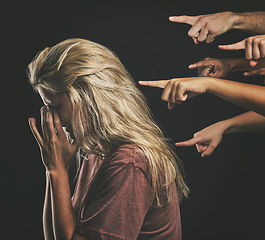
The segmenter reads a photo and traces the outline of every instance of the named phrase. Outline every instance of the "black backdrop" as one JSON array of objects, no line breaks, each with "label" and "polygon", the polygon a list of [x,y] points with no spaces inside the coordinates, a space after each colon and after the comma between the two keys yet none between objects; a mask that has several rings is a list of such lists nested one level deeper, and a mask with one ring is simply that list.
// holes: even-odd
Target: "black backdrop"
[{"label": "black backdrop", "polygon": [[[18,138],[11,134],[7,135],[8,143],[11,148],[9,157],[1,162],[1,188],[4,193],[2,199],[2,217],[5,223],[4,228],[9,234],[9,239],[42,239],[42,209],[45,186],[45,175],[38,148],[28,126],[27,118],[35,117],[39,124],[39,109],[43,105],[38,95],[33,92],[27,81],[26,68],[37,52],[48,46],[52,46],[65,39],[74,37],[85,38],[103,44],[115,52],[136,81],[144,80],[167,79],[177,77],[197,76],[196,70],[188,70],[188,65],[206,57],[243,57],[243,52],[225,52],[217,49],[218,44],[226,44],[238,41],[249,35],[239,31],[232,31],[221,36],[212,44],[203,43],[196,45],[187,35],[188,25],[169,22],[168,17],[172,15],[192,15],[205,14],[229,10],[238,12],[262,10],[262,1],[224,1],[216,2],[174,0],[132,1],[88,1],[76,1],[52,2],[46,1],[22,2],[14,8],[11,5],[11,14],[17,19],[8,36],[9,43],[19,54],[9,54],[9,60],[17,64],[14,70],[14,65],[8,79],[15,88],[13,95],[17,103],[13,109],[19,134]],[[175,149],[184,164],[187,182],[191,190],[190,197],[181,204],[183,240],[230,239],[264,239],[264,180],[265,153],[264,146],[264,133],[239,133],[225,136],[221,144],[209,158],[201,158],[194,147]],[[191,138],[194,133],[211,124],[224,119],[229,118],[246,111],[241,108],[210,95],[199,96],[171,110],[166,109],[167,104],[160,100],[162,90],[138,86],[148,99],[150,107],[158,123],[166,135],[174,141],[181,141]],[[262,84],[262,77],[243,78],[242,73],[229,74],[228,79],[258,84]],[[26,92],[25,102],[21,100],[25,97]]]}]

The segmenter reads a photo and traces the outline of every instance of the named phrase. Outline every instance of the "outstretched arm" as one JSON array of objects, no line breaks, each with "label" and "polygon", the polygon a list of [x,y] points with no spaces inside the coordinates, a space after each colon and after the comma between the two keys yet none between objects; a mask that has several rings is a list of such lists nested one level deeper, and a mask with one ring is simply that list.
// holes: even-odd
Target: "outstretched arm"
[{"label": "outstretched arm", "polygon": [[199,94],[210,93],[233,103],[241,106],[245,108],[256,112],[264,116],[265,116],[265,87],[226,80],[217,78],[203,77],[192,77],[188,78],[175,78],[170,80],[152,81],[139,81],[139,84],[146,86],[150,86],[164,88],[164,90],[161,98],[169,103],[167,108],[171,109],[174,108],[175,104],[178,104],[184,101],[188,98],[195,96]]},{"label": "outstretched arm", "polygon": [[184,23],[188,24],[192,26],[189,31],[188,35],[193,38],[194,42],[196,43],[205,41],[209,43],[214,41],[216,37],[232,29],[239,29],[254,32],[258,34],[265,34],[265,12],[254,12],[236,13],[227,11],[225,12],[203,15],[193,16],[173,16],[169,18],[170,21],[180,23]]},{"label": "outstretched arm", "polygon": [[190,65],[189,64],[189,69],[193,69],[198,68],[198,76],[201,77],[207,77],[224,78],[231,72],[233,72],[244,71],[244,75],[247,76],[258,74],[262,75],[263,71],[263,69],[265,66],[265,58],[261,58],[258,62],[254,67],[250,66],[250,61],[244,58],[224,59],[205,58],[205,59]]},{"label": "outstretched arm", "polygon": [[218,122],[209,126],[198,132],[193,135],[195,136],[191,139],[186,141],[176,143],[176,146],[181,147],[186,147],[195,145],[199,153],[201,153],[201,156],[204,157],[211,155],[215,149],[220,143],[222,139],[224,134],[240,132],[253,132],[258,131],[265,130],[265,117],[262,116],[256,113],[251,111],[237,116],[233,118]]}]

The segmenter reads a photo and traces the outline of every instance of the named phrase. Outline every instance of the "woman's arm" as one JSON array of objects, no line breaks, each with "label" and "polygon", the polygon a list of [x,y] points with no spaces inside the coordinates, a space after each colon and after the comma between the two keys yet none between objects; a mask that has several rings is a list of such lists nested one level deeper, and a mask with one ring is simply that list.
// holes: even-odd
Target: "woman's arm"
[{"label": "woman's arm", "polygon": [[51,195],[51,205],[53,225],[55,239],[69,240],[72,239],[73,234],[76,226],[76,221],[72,206],[71,200],[71,196],[69,183],[68,172],[63,169],[57,169],[57,170],[49,172],[49,176]]},{"label": "woman's arm", "polygon": [[220,143],[222,139],[224,134],[240,132],[253,132],[258,131],[265,130],[265,117],[262,116],[256,113],[251,111],[226,120],[221,121],[211,125],[205,128],[200,131],[195,133],[193,138],[189,140],[181,142],[176,143],[176,146],[181,147],[193,146],[194,145],[196,146],[197,150],[201,155],[203,157],[211,155],[215,149]]},{"label": "woman's arm", "polygon": [[51,202],[50,185],[50,179],[49,172],[46,172],[46,187],[44,204],[43,211],[43,226],[44,236],[45,240],[54,240],[54,236],[52,218]]},{"label": "woman's arm", "polygon": [[[46,194],[44,208],[44,226],[46,237],[50,237],[51,233],[50,220],[50,215],[52,218],[54,238],[58,240],[62,239],[63,240],[73,239],[73,236],[76,225],[76,221],[71,203],[71,196],[69,183],[68,172],[70,166],[78,149],[78,145],[75,141],[69,143],[63,130],[58,113],[55,109],[44,107],[41,110],[41,118],[43,134],[42,138],[37,129],[35,119],[29,119],[29,123],[33,134],[40,147],[43,164],[46,168],[47,176],[47,181]],[[49,205],[49,193],[50,195],[50,205]]]},{"label": "woman's arm", "polygon": [[177,104],[179,104],[185,101],[189,98],[193,97],[199,94],[210,93],[233,103],[236,104],[265,116],[265,87],[226,80],[217,78],[205,77],[192,77],[188,78],[175,78],[170,80],[150,81],[140,81],[139,84],[146,86],[150,86],[164,88],[164,90],[161,98],[169,103],[167,108],[172,109]]},{"label": "woman's arm", "polygon": [[227,120],[225,120],[226,122],[226,128],[224,133],[226,134],[230,133],[245,132],[256,132],[265,130],[265,117],[255,112],[251,111],[250,111]]},{"label": "woman's arm", "polygon": [[219,79],[215,79],[211,78],[212,79],[208,79],[208,85],[207,92],[215,95],[226,100],[245,108],[256,112],[265,116],[265,86],[260,86],[249,84],[242,83]]}]

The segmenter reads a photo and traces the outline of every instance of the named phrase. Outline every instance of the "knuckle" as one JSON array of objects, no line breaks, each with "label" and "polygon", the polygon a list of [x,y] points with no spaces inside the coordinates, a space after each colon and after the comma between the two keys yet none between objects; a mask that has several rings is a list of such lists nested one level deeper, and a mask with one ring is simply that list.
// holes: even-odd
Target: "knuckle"
[{"label": "knuckle", "polygon": [[162,95],[161,98],[162,101],[167,101],[164,95]]},{"label": "knuckle", "polygon": [[265,39],[260,39],[259,44],[261,46],[265,45]]},{"label": "knuckle", "polygon": [[168,81],[168,83],[166,85],[167,88],[172,86],[172,84],[173,80],[172,80]]},{"label": "knuckle", "polygon": [[259,44],[260,43],[260,39],[256,38],[254,38],[253,41],[254,44]]},{"label": "knuckle", "polygon": [[188,36],[193,37],[195,36],[190,29],[188,32]]},{"label": "knuckle", "polygon": [[179,87],[177,88],[183,88],[185,85],[185,83],[181,82],[179,82],[177,86]]},{"label": "knuckle", "polygon": [[59,119],[55,119],[54,122],[56,124],[60,124],[60,120]]},{"label": "knuckle", "polygon": [[218,147],[217,146],[217,143],[213,143],[210,145],[214,148]]},{"label": "knuckle", "polygon": [[178,86],[178,82],[176,81],[175,81],[172,83],[173,87],[177,87]]},{"label": "knuckle", "polygon": [[251,37],[246,39],[246,43],[250,45],[251,44],[252,44],[253,39]]},{"label": "knuckle", "polygon": [[199,20],[200,23],[205,24],[207,23],[207,17],[203,16],[205,17],[201,17]]}]

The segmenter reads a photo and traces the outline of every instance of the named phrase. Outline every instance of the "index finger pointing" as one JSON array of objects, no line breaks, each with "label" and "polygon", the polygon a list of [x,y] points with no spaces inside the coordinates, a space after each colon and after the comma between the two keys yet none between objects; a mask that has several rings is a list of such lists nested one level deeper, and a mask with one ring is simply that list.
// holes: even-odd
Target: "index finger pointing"
[{"label": "index finger pointing", "polygon": [[167,84],[169,80],[162,80],[158,81],[140,81],[138,82],[140,85],[153,87],[164,88],[165,88],[165,87]]},{"label": "index finger pointing", "polygon": [[200,143],[200,140],[195,138],[193,138],[191,139],[186,141],[180,142],[175,143],[176,146],[179,147],[187,147],[192,146],[198,143],[199,141]]},{"label": "index finger pointing", "polygon": [[184,15],[180,16],[173,16],[169,17],[169,20],[173,22],[184,23],[192,25],[197,21],[198,16],[189,16]]},{"label": "index finger pointing", "polygon": [[245,40],[243,40],[241,41],[233,44],[227,45],[219,45],[218,48],[222,50],[240,50],[245,49]]}]

